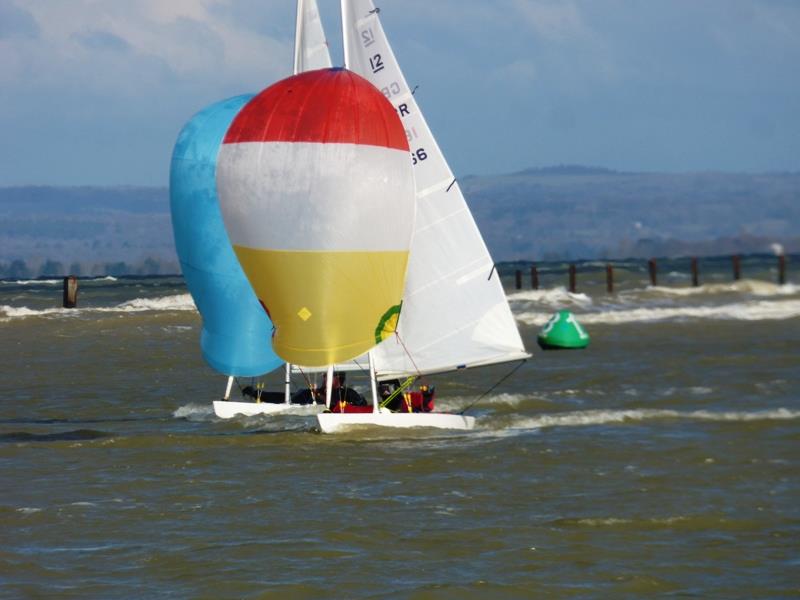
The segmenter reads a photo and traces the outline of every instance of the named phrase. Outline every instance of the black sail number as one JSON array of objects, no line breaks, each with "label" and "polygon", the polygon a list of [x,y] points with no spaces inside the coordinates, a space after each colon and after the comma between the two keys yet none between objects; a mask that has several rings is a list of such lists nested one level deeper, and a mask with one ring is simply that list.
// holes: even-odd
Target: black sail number
[{"label": "black sail number", "polygon": [[380,54],[376,54],[369,58],[370,67],[372,70],[373,74],[377,73],[385,68],[382,58]]},{"label": "black sail number", "polygon": [[412,164],[415,165],[422,161],[427,160],[428,156],[424,148],[419,148],[411,153],[412,159]]}]

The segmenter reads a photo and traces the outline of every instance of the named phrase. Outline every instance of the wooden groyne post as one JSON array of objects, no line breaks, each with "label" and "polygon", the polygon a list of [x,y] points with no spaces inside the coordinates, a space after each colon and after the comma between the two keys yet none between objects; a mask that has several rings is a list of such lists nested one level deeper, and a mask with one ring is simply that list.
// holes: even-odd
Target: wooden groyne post
[{"label": "wooden groyne post", "polygon": [[613,294],[614,289],[613,272],[613,266],[610,264],[606,264],[606,286],[608,294]]},{"label": "wooden groyne post", "polygon": [[786,282],[786,263],[785,256],[781,253],[778,257],[778,283],[783,286]]},{"label": "wooden groyne post", "polygon": [[733,255],[732,257],[733,277],[734,281],[740,280],[741,276],[741,263],[739,255]]},{"label": "wooden groyne post", "polygon": [[535,290],[539,290],[539,280],[538,269],[534,264],[531,268],[531,289]]},{"label": "wooden groyne post", "polygon": [[521,290],[522,284],[522,280],[521,269],[520,271],[519,269],[515,271],[515,282],[516,290]]},{"label": "wooden groyne post", "polygon": [[576,268],[575,264],[569,264],[569,291],[574,294],[576,291]]},{"label": "wooden groyne post", "polygon": [[657,264],[656,259],[650,259],[648,262],[649,273],[651,285],[654,287],[657,286]]},{"label": "wooden groyne post", "polygon": [[699,287],[699,279],[698,260],[696,257],[692,257],[691,262],[691,267],[692,283],[693,287]]},{"label": "wooden groyne post", "polygon": [[63,278],[63,299],[62,303],[64,308],[77,308],[78,281],[76,276],[68,276]]}]

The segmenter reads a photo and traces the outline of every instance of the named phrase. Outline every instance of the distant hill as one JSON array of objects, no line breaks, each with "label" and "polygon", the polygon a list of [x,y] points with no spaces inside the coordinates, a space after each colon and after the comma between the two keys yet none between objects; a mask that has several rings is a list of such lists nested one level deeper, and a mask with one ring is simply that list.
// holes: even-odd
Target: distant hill
[{"label": "distant hill", "polygon": [[794,251],[800,248],[800,173],[740,174],[718,173],[630,173],[575,166],[559,166],[491,177],[467,177],[462,180],[462,187],[488,245],[497,259],[544,259],[686,255],[690,254],[707,255],[734,252],[769,252],[771,243],[780,243]]},{"label": "distant hill", "polygon": [[43,275],[62,275],[68,273],[82,275],[179,273],[170,221],[168,191],[164,188],[136,187],[49,187],[25,186],[0,188],[0,277],[25,277]]},{"label": "distant hill", "polygon": [[[782,244],[788,252],[800,252],[800,173],[743,174],[739,173],[629,173],[589,167],[569,165],[529,169],[513,174],[462,178],[459,182],[496,261],[686,255],[768,252],[773,243]],[[73,274],[98,274],[173,273],[179,270],[172,237],[167,189],[140,187],[0,187],[0,277]]]}]

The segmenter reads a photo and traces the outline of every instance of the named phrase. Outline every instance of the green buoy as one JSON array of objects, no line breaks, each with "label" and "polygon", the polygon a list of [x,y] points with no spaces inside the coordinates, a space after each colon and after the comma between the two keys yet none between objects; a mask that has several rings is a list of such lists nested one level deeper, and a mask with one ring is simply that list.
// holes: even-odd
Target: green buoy
[{"label": "green buoy", "polygon": [[540,347],[545,350],[560,349],[578,349],[585,348],[590,343],[590,337],[588,334],[578,322],[570,311],[565,310],[561,310],[550,318],[542,329],[537,337],[537,341]]}]

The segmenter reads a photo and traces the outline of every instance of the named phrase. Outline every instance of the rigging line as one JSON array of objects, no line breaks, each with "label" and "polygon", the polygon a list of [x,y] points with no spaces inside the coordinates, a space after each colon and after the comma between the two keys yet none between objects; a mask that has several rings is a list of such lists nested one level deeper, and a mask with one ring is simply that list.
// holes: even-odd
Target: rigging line
[{"label": "rigging line", "polygon": [[465,408],[458,414],[462,415],[495,389],[498,386],[515,373],[528,359],[522,359],[513,369],[479,397]]},{"label": "rigging line", "polygon": [[309,378],[308,376],[299,365],[295,365],[305,380],[308,388],[310,391],[312,388],[312,383]]},{"label": "rigging line", "polygon": [[395,335],[402,346],[405,352],[412,364],[417,373],[417,377],[423,377],[423,376],[410,353],[407,348],[399,334],[399,332],[395,331]]},{"label": "rigging line", "polygon": [[489,276],[486,281],[491,280],[492,276],[494,273],[496,269],[496,264],[493,264],[492,269],[490,272]]}]

